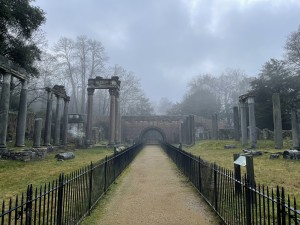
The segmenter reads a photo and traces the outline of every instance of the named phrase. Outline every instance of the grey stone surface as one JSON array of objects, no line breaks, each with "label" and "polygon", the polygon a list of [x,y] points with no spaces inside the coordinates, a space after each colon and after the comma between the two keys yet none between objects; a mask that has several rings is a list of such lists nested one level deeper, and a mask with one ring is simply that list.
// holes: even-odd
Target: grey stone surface
[{"label": "grey stone surface", "polygon": [[234,130],[234,139],[237,141],[241,140],[240,139],[239,121],[238,107],[236,106],[234,107],[233,108],[233,114]]},{"label": "grey stone surface", "polygon": [[57,158],[57,160],[69,160],[75,158],[75,154],[72,152],[67,152],[63,153],[60,153],[55,155],[55,158]]},{"label": "grey stone surface", "polygon": [[110,145],[114,145],[115,143],[116,125],[116,111],[115,102],[116,90],[112,89],[109,90],[110,96],[110,136],[109,143]]},{"label": "grey stone surface", "polygon": [[300,152],[297,150],[287,150],[283,152],[283,158],[285,159],[300,160]]},{"label": "grey stone surface", "polygon": [[36,120],[35,118],[34,130],[33,145],[33,147],[38,148],[40,147],[41,143],[41,139],[42,123],[42,118],[37,118]]},{"label": "grey stone surface", "polygon": [[241,128],[242,144],[243,146],[247,145],[248,142],[247,137],[247,107],[245,102],[241,101],[240,102],[240,106],[241,122]]},{"label": "grey stone surface", "polygon": [[258,156],[262,155],[262,152],[258,150],[252,149],[243,149],[243,153],[244,151],[245,155],[254,156]]},{"label": "grey stone surface", "polygon": [[254,97],[252,96],[248,96],[247,100],[249,112],[249,120],[250,136],[251,146],[252,148],[256,148],[257,146],[257,136],[256,127],[255,112],[254,101]]},{"label": "grey stone surface", "polygon": [[43,160],[47,155],[47,148],[30,148],[32,149],[28,149],[21,151],[14,151],[8,150],[4,152],[0,152],[0,157],[3,159],[13,160],[22,161],[26,161],[24,162],[35,160]]},{"label": "grey stone surface", "polygon": [[63,124],[62,135],[62,145],[66,146],[67,145],[68,127],[68,115],[69,105],[69,101],[65,99],[64,102],[64,107],[63,118],[63,122],[62,126]]},{"label": "grey stone surface", "polygon": [[87,117],[86,136],[86,145],[91,145],[92,131],[93,113],[93,102],[94,88],[89,88],[87,89],[88,93]]},{"label": "grey stone surface", "polygon": [[212,138],[213,140],[217,140],[218,138],[218,119],[217,114],[213,114],[212,117]]},{"label": "grey stone surface", "polygon": [[283,145],[282,128],[281,109],[280,102],[280,98],[279,93],[275,93],[272,95],[273,109],[273,115],[274,133],[274,138],[275,148],[280,149],[282,149]]},{"label": "grey stone surface", "polygon": [[27,108],[27,82],[28,81],[24,80],[20,82],[22,82],[22,86],[20,96],[19,107],[17,124],[16,131],[16,146],[20,147],[25,146],[25,136],[26,126]]},{"label": "grey stone surface", "polygon": [[0,104],[0,148],[6,148],[6,139],[7,133],[8,115],[9,108],[10,94],[10,89],[11,75],[9,74],[3,74],[3,80],[1,93]]},{"label": "grey stone surface", "polygon": [[299,126],[300,114],[299,110],[293,109],[291,111],[291,116],[292,132],[293,148],[299,149],[300,147],[300,128]]},{"label": "grey stone surface", "polygon": [[61,122],[61,111],[60,111],[61,109],[60,98],[61,100],[60,96],[57,95],[56,98],[57,98],[56,111],[55,120],[54,137],[54,145],[59,146],[60,144],[60,138]]},{"label": "grey stone surface", "polygon": [[51,135],[51,131],[52,113],[52,109],[53,95],[49,89],[47,90],[48,94],[47,102],[46,115],[45,123],[44,136],[44,144],[45,146],[49,146],[50,145]]}]

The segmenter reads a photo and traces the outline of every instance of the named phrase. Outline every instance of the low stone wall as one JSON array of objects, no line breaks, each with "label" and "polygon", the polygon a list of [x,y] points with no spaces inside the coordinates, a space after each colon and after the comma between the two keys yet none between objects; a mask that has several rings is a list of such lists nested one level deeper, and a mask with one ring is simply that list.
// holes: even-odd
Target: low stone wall
[{"label": "low stone wall", "polygon": [[3,150],[5,151],[0,152],[0,158],[4,159],[13,160],[23,161],[25,162],[35,160],[43,160],[47,155],[47,148],[30,148],[32,149],[28,149],[21,151]]}]

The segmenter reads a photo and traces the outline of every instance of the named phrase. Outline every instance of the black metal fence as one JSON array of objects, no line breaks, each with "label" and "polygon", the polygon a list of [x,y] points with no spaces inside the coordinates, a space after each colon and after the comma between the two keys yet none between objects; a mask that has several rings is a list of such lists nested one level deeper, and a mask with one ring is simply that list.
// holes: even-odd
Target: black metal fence
[{"label": "black metal fence", "polygon": [[280,225],[293,224],[297,225],[300,224],[300,211],[297,210],[296,199],[290,199],[290,196],[285,194],[284,189],[278,187],[274,189],[249,183],[245,177],[240,180],[235,179],[232,171],[220,167],[215,164],[206,162],[199,157],[193,155],[166,143],[162,143],[162,147],[169,156],[190,180],[207,202],[215,211],[226,224],[250,225],[255,224],[263,225],[264,224],[276,224]]},{"label": "black metal fence", "polygon": [[8,203],[3,202],[0,214],[0,225],[7,225],[22,225],[51,224],[64,225],[62,224],[74,225],[80,223],[85,216],[90,213],[93,208],[107,190],[107,189],[131,162],[144,145],[137,144],[120,152],[101,160],[93,165],[93,163],[72,173],[67,175],[61,174],[57,180],[35,189],[30,185],[27,189],[27,193],[20,196],[16,196],[15,200],[10,199]]}]

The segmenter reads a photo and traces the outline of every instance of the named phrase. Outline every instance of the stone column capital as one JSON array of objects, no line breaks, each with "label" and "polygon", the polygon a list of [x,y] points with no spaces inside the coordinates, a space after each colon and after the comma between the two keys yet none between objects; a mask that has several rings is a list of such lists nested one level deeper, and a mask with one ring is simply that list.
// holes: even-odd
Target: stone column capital
[{"label": "stone column capital", "polygon": [[65,104],[70,102],[70,97],[68,95],[65,99],[64,97],[64,102]]},{"label": "stone column capital", "polygon": [[94,88],[87,88],[88,95],[93,95],[95,90]]},{"label": "stone column capital", "polygon": [[117,89],[109,89],[109,93],[111,96],[115,96],[118,97],[119,95],[118,91],[119,92]]},{"label": "stone column capital", "polygon": [[27,90],[28,88],[28,81],[24,79],[22,80],[21,81],[22,85],[22,89],[23,89]]},{"label": "stone column capital", "polygon": [[61,97],[61,96],[55,94],[55,95],[57,99],[57,101],[59,101]]}]

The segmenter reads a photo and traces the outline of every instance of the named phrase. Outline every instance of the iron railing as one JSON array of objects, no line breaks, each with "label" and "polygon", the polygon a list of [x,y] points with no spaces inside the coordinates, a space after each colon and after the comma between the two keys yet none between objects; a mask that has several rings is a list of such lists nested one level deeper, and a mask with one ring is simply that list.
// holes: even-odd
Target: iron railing
[{"label": "iron railing", "polygon": [[131,162],[144,145],[137,144],[111,156],[109,156],[95,163],[80,169],[68,175],[61,174],[58,179],[50,183],[44,185],[39,188],[33,188],[32,185],[28,186],[26,194],[22,194],[13,200],[11,198],[7,204],[3,199],[2,208],[0,212],[0,224],[3,225],[19,225],[54,224],[61,225],[65,224],[72,225],[79,224],[86,215],[90,213],[93,208],[110,186],[121,173]]},{"label": "iron railing", "polygon": [[264,225],[276,224],[280,225],[293,224],[297,225],[300,224],[300,211],[297,209],[296,198],[290,199],[290,196],[285,194],[284,189],[278,187],[274,189],[259,185],[252,184],[248,182],[246,176],[239,180],[235,179],[232,171],[220,167],[215,164],[205,161],[198,157],[166,143],[162,143],[162,146],[168,155],[189,179],[206,201],[226,224],[249,225],[255,224]]}]

